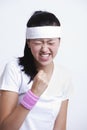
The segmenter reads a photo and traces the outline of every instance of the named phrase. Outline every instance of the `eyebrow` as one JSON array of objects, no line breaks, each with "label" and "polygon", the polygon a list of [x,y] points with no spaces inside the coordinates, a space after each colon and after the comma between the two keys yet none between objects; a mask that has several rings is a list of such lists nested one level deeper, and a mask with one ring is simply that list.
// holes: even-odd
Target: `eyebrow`
[{"label": "eyebrow", "polygon": [[[44,39],[34,39],[35,42],[35,40],[38,41],[44,42]],[[47,42],[53,41],[55,39],[48,39],[50,38],[46,39]]]}]

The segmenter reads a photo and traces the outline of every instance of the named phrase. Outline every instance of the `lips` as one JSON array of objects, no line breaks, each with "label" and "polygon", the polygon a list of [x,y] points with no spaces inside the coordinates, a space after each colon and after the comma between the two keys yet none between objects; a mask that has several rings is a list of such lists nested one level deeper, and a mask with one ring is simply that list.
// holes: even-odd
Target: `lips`
[{"label": "lips", "polygon": [[45,61],[49,60],[50,54],[51,53],[47,53],[45,54],[41,53],[40,55],[40,59],[44,61]]},{"label": "lips", "polygon": [[49,54],[42,54],[39,56],[44,57],[49,57]]}]

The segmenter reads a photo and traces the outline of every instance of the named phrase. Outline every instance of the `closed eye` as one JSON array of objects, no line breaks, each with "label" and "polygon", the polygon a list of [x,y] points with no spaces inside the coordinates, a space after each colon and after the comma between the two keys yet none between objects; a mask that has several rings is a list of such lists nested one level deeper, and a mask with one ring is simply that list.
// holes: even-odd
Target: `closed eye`
[{"label": "closed eye", "polygon": [[54,45],[56,43],[54,42],[48,42],[49,45]]},{"label": "closed eye", "polygon": [[43,43],[39,41],[33,41],[35,42],[31,42],[36,45],[41,45]]}]

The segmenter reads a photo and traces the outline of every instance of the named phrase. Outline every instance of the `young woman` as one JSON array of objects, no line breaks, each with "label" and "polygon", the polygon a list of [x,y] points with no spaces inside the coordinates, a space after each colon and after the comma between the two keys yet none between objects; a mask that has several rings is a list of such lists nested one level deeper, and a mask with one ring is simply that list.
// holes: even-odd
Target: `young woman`
[{"label": "young woman", "polygon": [[0,102],[0,130],[66,130],[67,109],[68,105],[69,98],[72,90],[71,83],[71,79],[66,70],[62,67],[58,65],[54,64],[54,59],[57,54],[60,45],[61,31],[61,27],[60,23],[58,19],[53,13],[45,11],[37,11],[32,15],[27,23],[26,36],[26,42],[24,52],[24,56],[16,59],[14,59],[8,63],[7,64],[2,75],[0,82],[1,97]]}]

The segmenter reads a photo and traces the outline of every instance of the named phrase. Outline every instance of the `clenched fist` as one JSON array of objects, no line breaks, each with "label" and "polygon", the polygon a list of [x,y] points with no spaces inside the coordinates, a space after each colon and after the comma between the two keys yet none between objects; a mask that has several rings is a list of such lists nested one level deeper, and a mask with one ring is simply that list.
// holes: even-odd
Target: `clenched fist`
[{"label": "clenched fist", "polygon": [[31,90],[35,95],[40,96],[41,96],[41,95],[45,90],[47,88],[48,84],[49,81],[46,73],[42,70],[40,70],[35,77],[33,83]]}]

